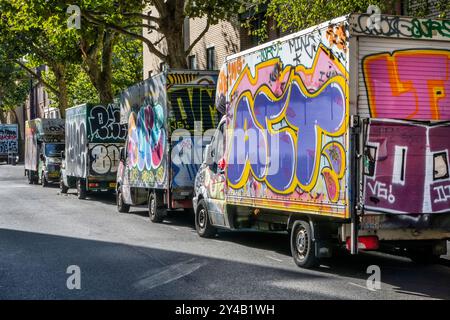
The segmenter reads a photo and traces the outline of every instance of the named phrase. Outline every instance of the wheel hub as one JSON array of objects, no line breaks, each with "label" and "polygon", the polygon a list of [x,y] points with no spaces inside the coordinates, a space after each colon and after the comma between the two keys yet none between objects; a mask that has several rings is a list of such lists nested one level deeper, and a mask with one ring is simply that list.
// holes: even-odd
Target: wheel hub
[{"label": "wheel hub", "polygon": [[199,213],[199,215],[198,222],[200,227],[203,228],[205,227],[206,223],[206,213],[205,209],[201,209]]},{"label": "wheel hub", "polygon": [[304,258],[306,255],[308,251],[308,235],[304,229],[301,229],[297,234],[296,241],[297,251],[300,257],[300,258]]}]

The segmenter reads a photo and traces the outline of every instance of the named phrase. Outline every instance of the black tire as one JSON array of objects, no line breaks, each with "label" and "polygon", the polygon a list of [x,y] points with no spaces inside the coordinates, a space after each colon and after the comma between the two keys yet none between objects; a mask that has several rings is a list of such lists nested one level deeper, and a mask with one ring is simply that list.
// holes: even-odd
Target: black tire
[{"label": "black tire", "polygon": [[206,202],[202,199],[198,202],[197,208],[195,212],[195,224],[197,232],[200,237],[206,238],[210,238],[215,236],[217,232],[217,229],[211,224],[208,211],[207,208]]},{"label": "black tire", "polygon": [[67,194],[67,193],[69,189],[64,183],[63,179],[61,177],[60,182],[60,192],[63,194]]},{"label": "black tire", "polygon": [[77,195],[80,200],[86,199],[86,187],[83,179],[77,179],[77,191],[78,195]]},{"label": "black tire", "polygon": [[46,178],[45,179],[45,175],[43,171],[42,173],[41,178],[41,184],[43,188],[44,186],[44,188],[48,186],[48,182]]},{"label": "black tire", "polygon": [[151,222],[155,223],[159,223],[163,221],[165,216],[166,216],[166,210],[164,207],[160,197],[155,193],[157,192],[150,192],[148,200],[148,212]]},{"label": "black tire", "polygon": [[119,213],[128,213],[130,209],[130,205],[126,204],[123,200],[122,192],[121,192],[120,188],[118,188],[116,194],[116,200],[117,208]]},{"label": "black tire", "polygon": [[27,171],[27,174],[28,184],[30,184],[30,185],[34,183],[34,180],[30,171]]},{"label": "black tire", "polygon": [[432,249],[431,247],[423,247],[421,248],[413,249],[409,249],[408,252],[408,257],[414,262],[421,265],[433,264],[437,262],[438,262],[440,256],[436,255],[433,254]]},{"label": "black tire", "polygon": [[312,268],[316,266],[318,262],[318,260],[315,254],[315,243],[314,245],[312,230],[310,224],[305,221],[299,220],[294,223],[292,228],[290,240],[291,250],[292,256],[297,266],[304,268]]}]

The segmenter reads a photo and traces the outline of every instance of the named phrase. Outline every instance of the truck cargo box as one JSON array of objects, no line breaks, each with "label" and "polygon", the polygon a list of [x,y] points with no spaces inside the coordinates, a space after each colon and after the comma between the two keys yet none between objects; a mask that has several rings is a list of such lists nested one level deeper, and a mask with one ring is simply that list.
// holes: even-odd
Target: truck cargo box
[{"label": "truck cargo box", "polygon": [[123,163],[123,171],[118,174],[126,204],[133,204],[146,202],[148,197],[148,190],[158,190],[166,195],[165,205],[170,208],[182,208],[191,207],[194,179],[201,162],[203,146],[202,138],[205,131],[215,128],[219,118],[218,113],[214,105],[215,91],[217,80],[217,72],[211,71],[177,70],[168,70],[152,77],[139,84],[129,88],[121,94],[121,122],[128,124],[128,134],[126,150],[126,158]]},{"label": "truck cargo box", "polygon": [[66,179],[65,183],[67,187],[72,187],[76,181],[80,181],[86,190],[109,189],[114,190],[120,150],[123,145],[126,134],[126,126],[120,124],[120,109],[118,104],[101,105],[91,104],[84,104],[66,109],[66,140],[65,163],[64,175]]}]

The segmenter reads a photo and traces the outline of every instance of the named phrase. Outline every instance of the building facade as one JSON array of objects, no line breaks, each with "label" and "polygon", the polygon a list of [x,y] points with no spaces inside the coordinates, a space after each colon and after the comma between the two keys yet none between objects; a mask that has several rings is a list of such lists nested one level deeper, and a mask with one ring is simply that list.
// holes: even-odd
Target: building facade
[{"label": "building facade", "polygon": [[[248,17],[248,13],[244,14],[229,21],[220,21],[218,24],[210,26],[208,31],[193,49],[187,59],[187,63],[190,69],[209,70],[219,70],[226,56],[242,51],[257,45],[261,42],[259,38],[250,34],[248,29],[242,27],[241,22]],[[443,8],[447,5],[447,18],[450,14],[448,0],[398,0],[393,5],[389,13],[393,14],[411,16],[421,15],[431,18],[443,17],[442,12]],[[184,47],[187,49],[202,31],[206,25],[206,17],[193,19],[186,19],[184,27]],[[143,78],[146,79],[150,76],[160,72],[163,68],[162,61],[150,52],[145,44],[143,46]],[[267,26],[267,31],[268,37],[264,40],[269,41],[283,36],[289,34],[289,32],[283,32],[274,26],[272,21],[268,21]],[[161,35],[144,28],[142,34],[153,42],[160,40]],[[259,28],[265,15],[262,13],[252,18],[252,29]],[[161,41],[157,47],[165,54],[164,41]],[[158,10],[153,10],[156,15]]]}]

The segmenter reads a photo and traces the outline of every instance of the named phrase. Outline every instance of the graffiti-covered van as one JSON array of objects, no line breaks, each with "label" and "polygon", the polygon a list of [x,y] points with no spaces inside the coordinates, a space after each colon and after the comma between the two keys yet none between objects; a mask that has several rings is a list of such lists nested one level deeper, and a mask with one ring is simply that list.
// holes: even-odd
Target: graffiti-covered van
[{"label": "graffiti-covered van", "polygon": [[129,211],[129,205],[149,203],[149,212],[153,222],[161,220],[167,209],[192,209],[192,201],[194,181],[198,169],[202,161],[203,139],[208,130],[214,131],[220,117],[214,103],[218,71],[166,70],[124,91],[120,97],[121,113],[121,122],[127,124],[128,132],[125,149],[122,155],[118,173],[118,192],[117,192],[119,211]]},{"label": "graffiti-covered van", "polygon": [[65,193],[71,188],[77,188],[78,196],[81,199],[85,198],[87,192],[92,191],[114,191],[116,186],[116,175],[119,162],[119,152],[121,147],[123,147],[126,134],[126,126],[120,123],[120,108],[118,104],[111,103],[107,105],[93,104],[84,104],[72,107],[66,110],[66,141],[63,165],[61,185],[61,191]]},{"label": "graffiti-covered van", "polygon": [[216,92],[216,106],[224,115],[211,144],[207,147],[206,158],[196,177],[194,203],[197,231],[203,236],[214,234],[216,228],[255,228],[265,230],[290,230],[293,257],[298,266],[312,266],[319,256],[330,256],[334,245],[347,244],[355,253],[358,248],[377,249],[383,241],[403,241],[411,256],[418,259],[438,255],[445,250],[445,239],[450,238],[450,179],[449,170],[450,126],[450,21],[379,15],[377,19],[365,14],[351,14],[316,26],[228,57],[221,69]]},{"label": "graffiti-covered van", "polygon": [[54,119],[38,118],[25,122],[25,175],[27,176],[29,184],[36,184],[41,183],[44,187],[51,183],[57,183],[60,181],[61,167],[61,159],[64,148],[64,119]]},{"label": "graffiti-covered van", "polygon": [[18,137],[19,133],[17,124],[0,124],[0,161],[6,161],[11,154],[18,155],[19,151],[18,142]]}]

